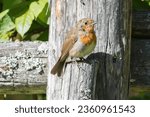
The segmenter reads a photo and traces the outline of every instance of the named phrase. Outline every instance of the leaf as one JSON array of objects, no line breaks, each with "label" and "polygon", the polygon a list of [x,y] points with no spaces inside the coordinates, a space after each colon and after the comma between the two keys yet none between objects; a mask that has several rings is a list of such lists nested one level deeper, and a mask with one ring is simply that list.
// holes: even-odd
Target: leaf
[{"label": "leaf", "polygon": [[38,0],[40,1],[35,1],[31,3],[29,8],[33,13],[35,17],[36,19],[40,13],[41,13],[44,8],[46,3],[48,3],[48,0]]},{"label": "leaf", "polygon": [[0,22],[0,41],[7,41],[11,36],[14,32],[13,28],[14,30],[15,28],[15,26],[11,19],[7,14],[6,16],[4,16]]},{"label": "leaf", "polygon": [[11,9],[11,8],[16,6],[20,3],[25,2],[24,0],[13,0],[13,3],[12,0],[3,0],[2,5],[3,3],[3,7],[4,11],[6,9]]},{"label": "leaf", "polygon": [[5,15],[2,19],[1,21],[0,19],[0,35],[7,33],[9,31],[10,31],[15,28],[15,25],[12,21],[9,15]]},{"label": "leaf", "polygon": [[43,24],[44,24],[44,26],[49,24],[50,12],[48,3],[46,4],[45,5],[45,6],[41,13],[40,13],[38,17],[38,21]]},{"label": "leaf", "polygon": [[9,9],[6,10],[0,13],[0,21],[9,11]]},{"label": "leaf", "polygon": [[19,17],[15,19],[15,23],[17,32],[23,37],[26,32],[28,31],[31,26],[32,22],[33,22],[34,18],[32,11],[28,10],[26,13]]},{"label": "leaf", "polygon": [[48,41],[48,30],[45,31],[41,33],[41,34],[37,39],[37,40],[42,41]]},{"label": "leaf", "polygon": [[42,10],[41,6],[36,2],[32,2],[29,9],[32,11],[35,17],[36,19]]},{"label": "leaf", "polygon": [[37,18],[40,13],[41,13],[44,8],[45,4],[49,1],[45,0],[39,0],[37,1],[31,2],[30,6],[29,7],[28,11],[27,11],[22,15],[21,16],[16,18],[15,20],[16,28],[17,32],[23,37],[26,32],[28,31],[31,26],[34,19],[35,18]]},{"label": "leaf", "polygon": [[150,9],[149,5],[148,5],[147,1],[135,0],[133,0],[133,4],[132,8],[135,10],[139,10]]},{"label": "leaf", "polygon": [[10,31],[6,33],[0,34],[0,42],[8,41],[13,34],[14,32],[14,30],[13,30],[11,31]]},{"label": "leaf", "polygon": [[29,1],[26,1],[19,3],[15,6],[10,9],[9,15],[13,18],[15,19],[16,18],[22,15],[28,11],[30,3]]}]

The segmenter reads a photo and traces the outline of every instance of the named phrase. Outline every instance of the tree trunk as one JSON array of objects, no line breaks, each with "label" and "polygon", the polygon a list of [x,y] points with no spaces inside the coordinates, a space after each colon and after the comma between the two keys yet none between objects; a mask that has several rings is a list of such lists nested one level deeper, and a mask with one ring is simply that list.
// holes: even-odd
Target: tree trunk
[{"label": "tree trunk", "polygon": [[[130,61],[130,54],[131,20],[131,0],[51,0],[50,4],[51,6],[51,21],[50,25],[49,46],[49,71],[48,80],[47,95],[47,99],[54,100],[60,99],[63,100],[69,100],[76,99],[74,100],[89,99],[128,99],[128,88]],[[54,64],[58,59],[60,55],[62,44],[65,38],[66,33],[70,28],[70,27],[74,26],[77,21],[85,17],[94,19],[97,23],[95,30],[97,38],[97,45],[94,52],[85,59],[89,62],[78,63],[78,67],[75,63],[68,64],[64,73],[61,78],[60,78],[49,73]]]}]

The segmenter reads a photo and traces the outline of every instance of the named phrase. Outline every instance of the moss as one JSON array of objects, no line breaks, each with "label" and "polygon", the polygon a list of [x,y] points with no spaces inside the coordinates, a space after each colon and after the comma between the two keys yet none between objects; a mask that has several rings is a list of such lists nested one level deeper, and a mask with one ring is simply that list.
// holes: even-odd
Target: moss
[{"label": "moss", "polygon": [[150,100],[150,87],[148,86],[135,86],[133,87],[134,86],[130,87],[130,94],[129,99],[134,100]]}]

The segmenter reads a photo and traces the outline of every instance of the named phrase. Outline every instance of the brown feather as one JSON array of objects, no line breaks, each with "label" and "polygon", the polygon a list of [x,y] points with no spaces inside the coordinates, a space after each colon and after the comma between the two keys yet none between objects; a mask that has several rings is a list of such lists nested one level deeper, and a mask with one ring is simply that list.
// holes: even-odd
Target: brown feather
[{"label": "brown feather", "polygon": [[56,75],[61,76],[63,69],[63,65],[64,67],[65,62],[69,55],[69,52],[72,48],[74,44],[77,40],[76,33],[76,31],[73,27],[69,32],[67,36],[66,35],[66,40],[65,40],[61,51],[61,55],[59,59],[52,69],[51,72],[51,74],[58,74]]},{"label": "brown feather", "polygon": [[[67,57],[72,55],[69,55],[72,50],[74,46],[77,41],[81,41],[83,43],[83,47],[84,45],[88,47],[89,47],[89,50],[87,47],[87,52],[90,50],[91,53],[90,47],[91,48],[92,46],[92,50],[95,46],[92,42],[92,41],[96,42],[96,38],[95,33],[93,37],[93,35],[87,35],[87,33],[94,33],[94,24],[93,20],[88,18],[85,18],[81,20],[77,23],[75,27],[71,28],[72,29],[68,32],[67,33],[65,40],[63,44],[61,52],[61,57],[60,55],[59,59],[54,66],[51,71],[52,74],[58,74],[56,75],[61,76],[63,69],[63,67],[65,63],[67,58],[69,58]],[[82,56],[82,52],[83,54],[85,50],[81,50],[83,51],[79,51],[81,54]],[[82,48],[81,46],[79,49]],[[76,52],[77,54],[78,52],[78,51]],[[74,57],[79,57],[77,56],[76,56]],[[83,38],[81,37],[84,36]],[[90,45],[91,43],[92,45]],[[77,44],[76,46],[78,46]]]},{"label": "brown feather", "polygon": [[65,63],[65,61],[60,61],[60,59],[59,59],[52,69],[51,72],[51,74],[55,74],[53,75],[57,74],[57,76],[61,76],[63,69],[63,67]]}]

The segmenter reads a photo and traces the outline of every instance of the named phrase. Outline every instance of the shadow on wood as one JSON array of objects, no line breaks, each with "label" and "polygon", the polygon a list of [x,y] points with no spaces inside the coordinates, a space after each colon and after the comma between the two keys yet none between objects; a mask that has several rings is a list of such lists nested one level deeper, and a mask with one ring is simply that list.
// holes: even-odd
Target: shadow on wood
[{"label": "shadow on wood", "polygon": [[[122,98],[126,99],[128,94],[128,90],[129,89],[125,90],[126,85],[128,84],[128,79],[123,78],[122,73],[123,75],[122,70],[119,69],[122,62],[122,60],[116,56],[113,56],[105,53],[99,52],[98,53],[94,53],[90,55],[82,62],[80,61],[77,66],[75,62],[71,62],[67,65],[66,70],[65,72],[61,78],[50,75],[52,77],[48,77],[51,79],[48,79],[51,87],[48,87],[50,92],[48,92],[49,94],[50,99],[76,99],[80,100],[85,99],[118,99]],[[108,61],[110,61],[110,63],[108,66]],[[113,74],[112,77],[108,75]],[[121,85],[126,82],[127,84]]]}]

